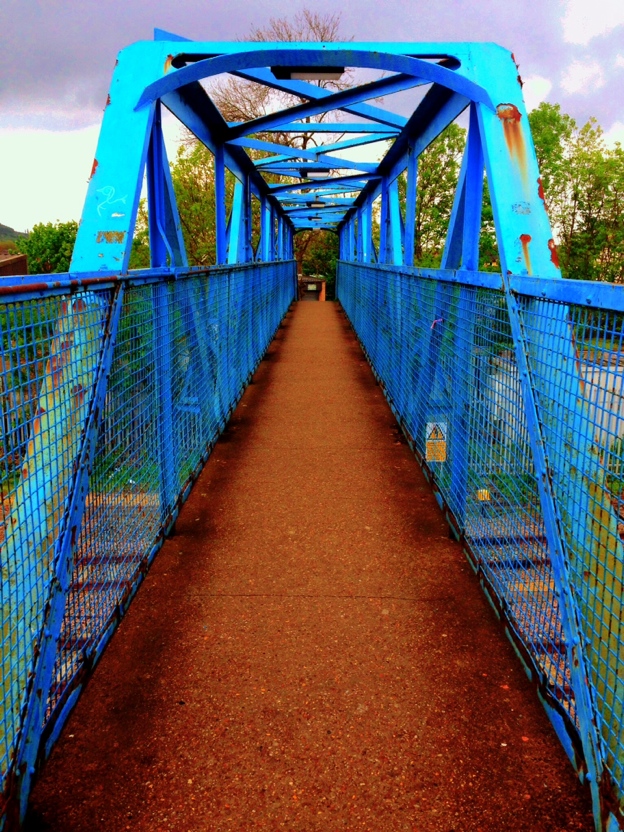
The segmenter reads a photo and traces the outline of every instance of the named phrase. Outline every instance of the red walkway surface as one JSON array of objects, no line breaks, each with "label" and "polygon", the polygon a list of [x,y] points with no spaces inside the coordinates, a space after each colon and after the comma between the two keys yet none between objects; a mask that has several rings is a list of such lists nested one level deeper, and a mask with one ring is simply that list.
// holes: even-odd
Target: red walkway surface
[{"label": "red walkway surface", "polygon": [[165,545],[77,707],[34,792],[28,829],[59,832],[137,830],[368,830],[372,832],[450,830],[592,830],[588,793],[579,785],[536,697],[461,551],[450,537],[436,504],[336,303],[299,303],[286,320],[180,516],[175,536]]}]

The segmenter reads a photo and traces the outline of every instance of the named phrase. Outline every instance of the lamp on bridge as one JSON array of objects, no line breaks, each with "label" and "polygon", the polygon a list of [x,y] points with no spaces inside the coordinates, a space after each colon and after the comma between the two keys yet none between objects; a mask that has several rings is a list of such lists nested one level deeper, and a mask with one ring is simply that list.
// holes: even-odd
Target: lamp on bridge
[{"label": "lamp on bridge", "polygon": [[311,208],[320,208],[325,207],[326,203],[324,201],[316,200],[317,201],[313,201],[307,202],[307,206]]},{"label": "lamp on bridge", "polygon": [[330,168],[326,167],[303,167],[299,170],[299,174],[301,178],[306,178],[315,179],[325,178],[330,172]]},{"label": "lamp on bridge", "polygon": [[279,80],[329,81],[330,80],[339,80],[345,71],[344,67],[329,66],[323,67],[301,66],[296,67],[278,66],[272,66],[271,71],[275,78]]}]

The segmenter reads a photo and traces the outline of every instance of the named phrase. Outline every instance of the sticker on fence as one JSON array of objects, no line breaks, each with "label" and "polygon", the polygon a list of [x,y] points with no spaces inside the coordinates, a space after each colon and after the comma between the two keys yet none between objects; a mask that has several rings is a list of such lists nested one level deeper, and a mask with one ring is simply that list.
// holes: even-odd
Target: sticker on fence
[{"label": "sticker on fence", "polygon": [[426,426],[426,461],[431,462],[445,462],[447,457],[447,423],[443,422],[428,422]]}]

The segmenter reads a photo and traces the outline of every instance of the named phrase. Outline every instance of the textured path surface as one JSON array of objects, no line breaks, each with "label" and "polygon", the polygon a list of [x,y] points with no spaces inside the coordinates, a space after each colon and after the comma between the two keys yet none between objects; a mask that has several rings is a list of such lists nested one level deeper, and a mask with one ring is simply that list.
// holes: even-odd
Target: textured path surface
[{"label": "textured path surface", "polygon": [[458,545],[450,541],[446,525],[339,308],[333,303],[300,303],[287,318],[183,511],[174,537],[167,542],[94,675],[32,796],[29,831],[80,832],[131,830],[267,830],[405,832],[485,830],[592,830],[588,795],[577,782],[538,701]]}]

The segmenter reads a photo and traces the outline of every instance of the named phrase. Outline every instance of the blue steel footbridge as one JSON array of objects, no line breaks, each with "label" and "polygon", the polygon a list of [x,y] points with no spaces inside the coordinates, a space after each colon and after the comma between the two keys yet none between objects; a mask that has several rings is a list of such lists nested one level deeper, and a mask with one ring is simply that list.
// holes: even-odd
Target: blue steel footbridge
[{"label": "blue steel footbridge", "polygon": [[[51,750],[85,683],[165,537],[298,290],[294,238],[301,229],[324,229],[338,234],[337,297],[447,518],[509,634],[575,770],[591,787],[596,830],[624,829],[624,650],[622,489],[624,481],[624,295],[620,286],[561,279],[514,55],[493,44],[220,43],[188,41],[157,30],[154,42],[139,42],[121,51],[116,63],[69,274],[0,279],[1,309],[0,561],[2,565],[2,695],[0,739],[3,829],[20,828],[34,775]],[[163,134],[163,107],[181,121],[212,153],[215,211],[216,265],[189,266]],[[468,124],[467,141],[439,268],[415,266],[419,155],[459,116]],[[213,80],[224,77],[276,91],[265,113],[243,122],[227,122],[211,96]],[[498,272],[478,271],[485,176],[489,189],[500,262]],[[130,255],[145,177],[151,268],[130,271]],[[355,71],[349,86],[335,82],[348,70]],[[400,113],[387,106],[396,94]]]}]

